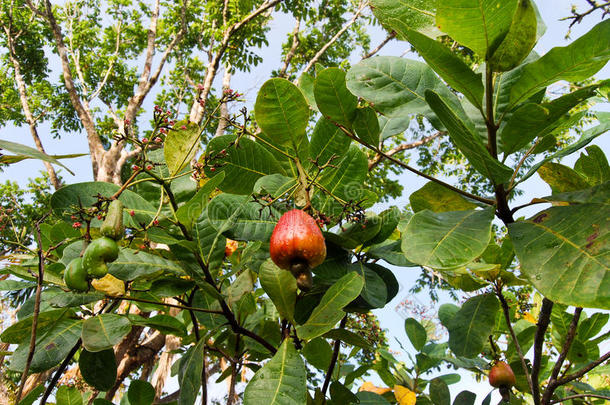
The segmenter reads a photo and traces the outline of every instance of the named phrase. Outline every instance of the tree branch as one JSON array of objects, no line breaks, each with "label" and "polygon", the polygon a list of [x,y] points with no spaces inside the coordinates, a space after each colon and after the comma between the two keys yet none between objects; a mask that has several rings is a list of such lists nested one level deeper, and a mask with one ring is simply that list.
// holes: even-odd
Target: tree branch
[{"label": "tree branch", "polygon": [[595,394],[575,394],[577,395],[573,395],[565,397],[564,398],[549,402],[549,405],[560,403],[573,399],[582,398],[588,398],[586,397],[605,399],[609,401],[610,401],[610,396],[607,396]]},{"label": "tree branch", "polygon": [[89,101],[91,101],[99,95],[103,88],[106,84],[111,72],[117,59],[120,47],[121,21],[119,21],[117,25],[117,36],[116,41],[115,50],[102,80],[94,91],[89,97]]},{"label": "tree branch", "polygon": [[562,18],[558,19],[561,21],[568,20],[573,20],[570,24],[569,28],[580,22],[588,15],[599,9],[603,11],[602,15],[602,19],[608,14],[610,14],[610,1],[598,4],[597,1],[592,1],[588,0],[588,2],[591,6],[587,11],[582,13],[578,13],[575,6],[573,6],[571,11],[572,15],[567,17]]},{"label": "tree branch", "polygon": [[373,56],[377,53],[389,42],[396,37],[396,32],[392,31],[378,46],[368,53],[363,56],[362,58],[363,60],[369,58]]},{"label": "tree branch", "polygon": [[486,204],[489,205],[493,205],[497,202],[494,200],[478,196],[463,190],[461,190],[434,177],[420,171],[391,156],[390,156],[383,152],[377,147],[368,144],[357,137],[341,124],[335,123],[335,125],[339,128],[348,136],[352,139],[369,149],[400,166],[416,174],[429,180],[437,183],[449,189],[467,197]]},{"label": "tree branch", "polygon": [[565,376],[561,378],[556,381],[556,386],[564,385],[574,380],[583,376],[588,372],[594,368],[598,366],[604,362],[610,359],[610,351],[603,355],[603,356],[576,372]]},{"label": "tree branch", "polygon": [[540,405],[540,394],[539,375],[542,357],[542,350],[546,331],[550,322],[550,317],[553,305],[552,301],[546,298],[543,298],[537,325],[537,328],[534,340],[534,356],[531,374],[532,386],[532,394],[535,405]]},{"label": "tree branch", "polygon": [[287,75],[286,73],[291,61],[295,54],[300,42],[299,36],[298,36],[300,28],[300,19],[297,19],[295,26],[292,33],[292,42],[291,47],[287,53],[285,59],[283,66],[278,73],[278,77],[286,77]]},{"label": "tree branch", "polygon": [[302,73],[308,72],[315,64],[331,45],[336,42],[343,33],[348,30],[349,27],[354,24],[357,19],[361,16],[362,12],[366,7],[368,5],[368,1],[363,1],[360,5],[357,11],[347,23],[326,43],[314,56],[308,63],[304,69]]},{"label": "tree branch", "polygon": [[[447,133],[444,131],[439,131],[434,134],[423,138],[420,140],[409,143],[405,143],[400,145],[385,152],[385,155],[392,156],[396,154],[405,150],[413,149],[417,147],[421,146],[441,136],[443,136]],[[384,155],[376,154],[373,158],[369,160],[368,167],[369,171],[373,170],[383,159]]]},{"label": "tree branch", "polygon": [[[334,343],[333,353],[325,378],[322,389],[322,395],[325,396],[330,383],[335,365],[337,362],[340,350],[340,343],[341,343],[340,339],[336,339]],[[340,322],[339,328],[344,329],[347,321],[347,313]]]}]

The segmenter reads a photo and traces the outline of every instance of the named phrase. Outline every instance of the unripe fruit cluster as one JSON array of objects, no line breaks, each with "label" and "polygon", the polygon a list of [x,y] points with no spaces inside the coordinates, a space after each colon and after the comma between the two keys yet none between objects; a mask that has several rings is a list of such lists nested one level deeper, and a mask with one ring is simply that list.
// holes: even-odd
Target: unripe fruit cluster
[{"label": "unripe fruit cluster", "polygon": [[[107,264],[117,259],[119,254],[119,248],[116,240],[122,239],[124,233],[123,218],[123,205],[121,201],[117,200],[113,200],[109,206],[107,216],[99,230],[103,236],[92,241],[86,248],[82,258],[75,258],[68,265],[64,271],[64,282],[69,289],[77,291],[87,291],[89,288],[89,279],[106,279],[105,283],[110,283],[118,285],[113,277],[108,274],[108,268]],[[107,280],[107,276],[112,277],[113,280]],[[95,280],[91,283],[95,286]],[[116,285],[114,290],[117,290]]]}]

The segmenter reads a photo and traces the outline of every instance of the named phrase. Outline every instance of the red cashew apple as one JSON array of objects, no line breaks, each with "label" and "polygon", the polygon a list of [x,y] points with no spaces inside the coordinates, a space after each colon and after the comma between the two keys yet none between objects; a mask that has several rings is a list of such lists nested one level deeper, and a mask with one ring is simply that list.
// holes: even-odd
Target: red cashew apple
[{"label": "red cashew apple", "polygon": [[514,374],[510,366],[506,363],[502,361],[497,361],[492,367],[489,374],[489,381],[492,386],[499,389],[501,395],[504,401],[510,401],[510,388],[516,384],[516,379]]},{"label": "red cashew apple", "polygon": [[326,250],[325,241],[321,231],[316,222],[310,215],[301,210],[295,209],[284,213],[275,227],[270,240],[270,256],[274,263],[280,268],[291,271],[301,289],[306,290],[310,289],[312,284],[310,269],[319,265],[326,259]]}]

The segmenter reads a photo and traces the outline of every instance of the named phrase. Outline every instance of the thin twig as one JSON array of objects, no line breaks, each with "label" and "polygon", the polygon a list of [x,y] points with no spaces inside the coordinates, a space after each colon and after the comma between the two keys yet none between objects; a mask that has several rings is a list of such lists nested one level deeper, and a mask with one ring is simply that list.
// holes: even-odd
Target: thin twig
[{"label": "thin twig", "polygon": [[514,344],[524,372],[531,393],[533,391],[532,378],[531,378],[525,359],[525,357],[519,342],[511,323],[509,311],[509,306],[505,298],[502,293],[501,286],[498,282],[494,285],[496,294],[500,300],[504,315],[506,323],[508,327],[512,340]]},{"label": "thin twig", "polygon": [[392,31],[378,46],[368,53],[363,56],[362,59],[367,59],[373,56],[377,53],[390,41],[396,37],[396,32]]},{"label": "thin twig", "polygon": [[463,190],[459,189],[436,178],[420,171],[391,156],[390,156],[383,152],[377,147],[368,144],[361,140],[342,125],[335,123],[335,125],[339,128],[348,136],[357,142],[385,158],[406,169],[420,176],[437,183],[449,189],[467,197],[486,204],[489,205],[495,205],[497,201],[487,198],[481,197]]},{"label": "thin twig", "polygon": [[[325,396],[327,390],[331,380],[334,368],[338,358],[340,349],[340,343],[341,343],[340,339],[336,339],[334,343],[333,353],[325,378],[322,389],[322,395]],[[347,313],[341,321],[339,328],[344,329],[347,321]]]},{"label": "thin twig", "polygon": [[[441,136],[446,135],[446,131],[438,131],[438,132],[414,142],[404,143],[393,148],[384,153],[388,156],[393,156],[398,153],[406,150],[413,149],[417,147],[421,146]],[[369,160],[368,167],[369,172],[376,167],[382,160],[383,156],[377,153],[373,158]]]},{"label": "thin twig", "polygon": [[40,224],[51,214],[47,213],[35,223],[36,236],[38,247],[38,273],[34,307],[32,318],[32,325],[28,355],[24,369],[16,396],[16,404],[20,401],[23,390],[35,351],[36,347],[36,340],[38,321],[40,309],[41,296],[44,277],[44,260],[45,260],[41,238]]},{"label": "thin twig", "polygon": [[568,375],[564,377],[557,380],[556,385],[559,386],[564,385],[574,380],[583,376],[588,372],[594,368],[600,365],[606,361],[610,359],[610,351],[603,355],[603,356],[574,373]]},{"label": "thin twig", "polygon": [[[112,298],[121,300],[139,302],[170,307],[191,311],[207,313],[219,314],[223,315],[223,312],[219,310],[213,310],[193,307],[176,304],[169,303],[143,299],[139,298],[125,296],[113,297],[109,296],[106,298]],[[198,332],[195,333],[198,334]]]},{"label": "thin twig", "polygon": [[560,403],[566,401],[573,399],[590,397],[593,398],[598,398],[608,400],[610,400],[610,396],[607,396],[595,394],[578,394],[574,395],[568,396],[567,397],[549,402],[549,405]]}]

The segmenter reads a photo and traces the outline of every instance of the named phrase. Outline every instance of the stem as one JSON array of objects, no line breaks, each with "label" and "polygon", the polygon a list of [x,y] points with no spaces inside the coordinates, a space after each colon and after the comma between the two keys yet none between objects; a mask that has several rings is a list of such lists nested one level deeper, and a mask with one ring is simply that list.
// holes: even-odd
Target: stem
[{"label": "stem", "polygon": [[607,396],[595,394],[577,394],[575,395],[567,396],[567,397],[553,401],[549,402],[549,405],[560,403],[569,400],[573,399],[590,397],[593,398],[598,398],[603,399],[610,400],[610,396]]},{"label": "stem", "polygon": [[566,376],[557,380],[556,385],[557,386],[565,385],[569,382],[581,377],[594,368],[598,366],[610,358],[610,352],[608,352],[595,361],[584,367],[578,371],[572,374]]},{"label": "stem", "polygon": [[134,171],[131,175],[120,188],[120,189],[109,198],[112,200],[117,199],[127,187],[129,187],[130,183],[134,180],[137,175],[141,173],[141,169],[139,169]]},{"label": "stem", "polygon": [[576,330],[583,308],[577,307],[575,310],[562,350],[556,362],[554,367],[546,389],[543,395],[542,404],[548,404],[551,400],[553,393],[558,386],[557,383],[557,377],[558,377],[566,357],[576,335]]},{"label": "stem", "polygon": [[35,351],[36,345],[37,326],[39,317],[41,297],[44,275],[44,262],[45,258],[43,254],[40,227],[40,223],[50,214],[45,214],[42,218],[35,223],[36,235],[38,246],[38,274],[32,323],[32,328],[31,332],[29,350],[25,366],[21,378],[18,391],[16,395],[16,404],[20,401],[23,390]]},{"label": "stem", "polygon": [[72,349],[70,351],[67,356],[62,363],[53,376],[41,400],[40,405],[45,405],[53,389],[56,385],[60,377],[68,366],[71,361],[73,357],[81,346],[82,341],[79,337],[79,339]]},{"label": "stem", "polygon": [[539,374],[541,365],[542,351],[546,331],[550,322],[550,317],[553,305],[552,301],[546,298],[543,298],[542,304],[539,316],[536,333],[534,341],[534,357],[531,375],[532,383],[532,395],[535,405],[540,405],[540,395]]},{"label": "stem", "polygon": [[[324,397],[329,386],[333,371],[339,355],[340,347],[340,341],[338,338],[334,343],[333,355],[332,356],[331,361],[328,368],[325,379],[322,389],[322,394]],[[339,328],[343,329],[345,327],[347,320],[347,313],[341,321]]]},{"label": "stem", "polygon": [[512,340],[514,344],[520,360],[529,387],[532,394],[534,390],[532,383],[532,379],[528,370],[524,354],[521,347],[511,323],[509,311],[509,306],[505,298],[502,293],[501,286],[498,282],[495,286],[495,291],[501,303],[504,315]]},{"label": "stem", "polygon": [[224,314],[221,310],[214,310],[199,308],[168,303],[132,297],[123,296],[119,297],[115,297],[107,296],[107,298],[110,298],[122,300],[138,302],[147,303],[175,308],[198,312],[220,314]]},{"label": "stem", "polygon": [[496,201],[491,199],[486,198],[475,195],[463,190],[461,190],[434,177],[422,172],[383,152],[377,147],[365,143],[343,126],[336,123],[334,124],[339,128],[348,136],[352,139],[369,149],[398,165],[420,176],[437,183],[451,190],[467,197],[486,204],[489,205],[495,205]]}]

